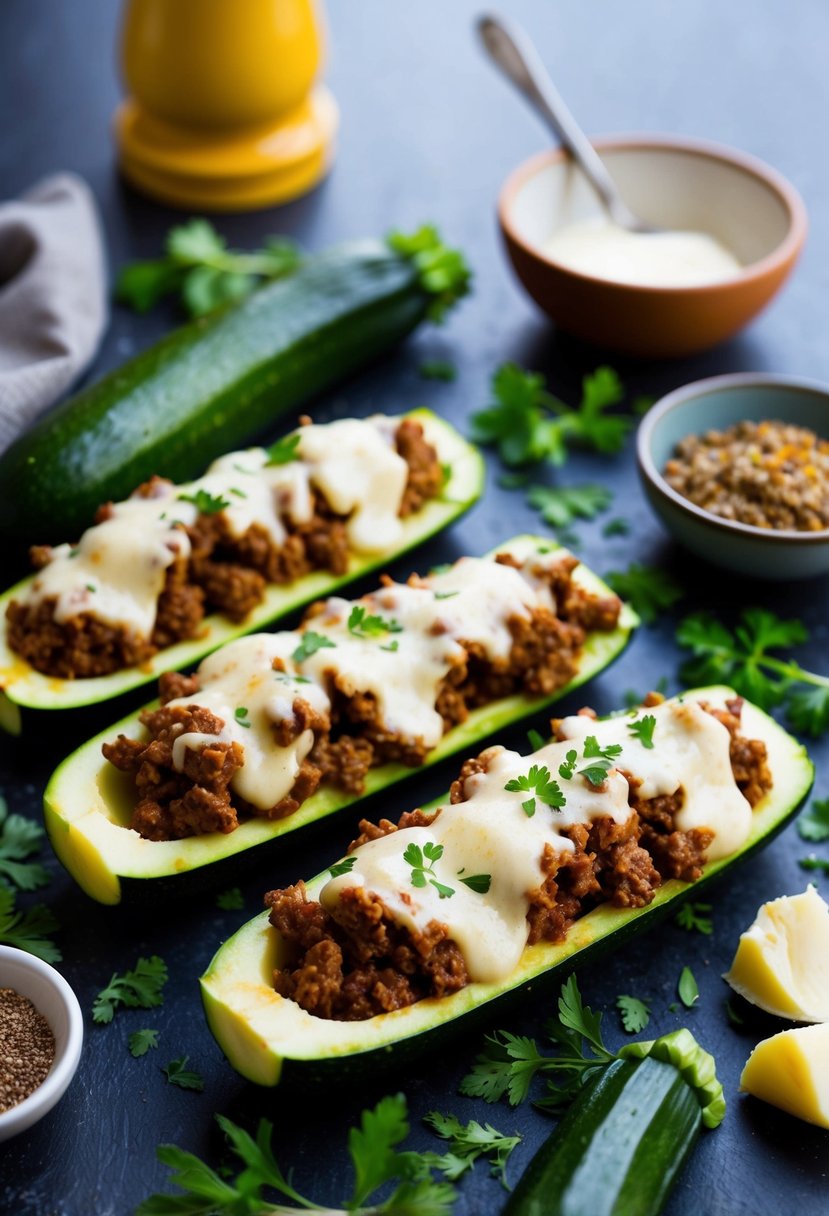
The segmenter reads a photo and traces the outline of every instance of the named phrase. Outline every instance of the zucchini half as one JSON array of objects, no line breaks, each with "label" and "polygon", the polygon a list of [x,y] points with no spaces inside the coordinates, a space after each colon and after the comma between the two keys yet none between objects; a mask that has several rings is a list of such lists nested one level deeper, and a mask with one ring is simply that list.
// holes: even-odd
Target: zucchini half
[{"label": "zucchini half", "polygon": [[347,573],[336,577],[325,571],[316,571],[288,585],[269,585],[263,600],[240,625],[217,613],[205,618],[200,636],[163,649],[146,662],[105,676],[72,680],[50,677],[35,671],[27,661],[8,648],[5,612],[10,601],[22,593],[35,576],[31,575],[0,596],[0,728],[16,736],[22,733],[24,721],[22,710],[47,711],[97,705],[158,678],[161,673],[191,665],[222,644],[257,629],[318,598],[333,594],[337,588],[385,565],[453,523],[480,498],[484,483],[484,466],[480,453],[451,426],[429,410],[419,409],[404,415],[418,421],[450,474],[440,497],[426,502],[421,510],[403,521],[403,540],[393,553],[352,556]]},{"label": "zucchini half", "polygon": [[[275,992],[270,981],[273,969],[280,964],[280,940],[268,921],[267,910],[246,924],[218,950],[200,983],[209,1027],[234,1069],[256,1084],[272,1086],[282,1080],[306,1082],[314,1076],[330,1081],[365,1075],[367,1070],[387,1064],[392,1054],[403,1061],[433,1047],[445,1046],[450,1024],[463,1019],[463,1030],[470,1031],[493,1016],[488,1003],[511,994],[528,993],[542,980],[560,982],[569,971],[652,924],[674,906],[768,843],[793,817],[812,785],[814,770],[804,747],[766,714],[747,702],[743,708],[745,734],[765,741],[775,785],[754,811],[751,835],[738,852],[706,866],[701,878],[690,884],[671,879],[660,888],[650,906],[632,910],[602,904],[572,925],[565,942],[528,945],[517,968],[509,977],[496,983],[473,983],[447,997],[426,999],[394,1012],[353,1023],[318,1019]],[[682,695],[722,706],[733,691],[723,687],[698,689]],[[327,871],[307,885],[312,896],[326,883]]]},{"label": "zucchini half", "polygon": [[[337,789],[325,788],[308,798],[292,816],[274,821],[253,817],[228,834],[214,833],[180,840],[156,842],[144,839],[128,827],[131,813],[131,780],[102,759],[101,743],[115,739],[119,733],[140,734],[142,730],[136,713],[102,732],[68,757],[53,774],[44,796],[45,824],[56,855],[88,895],[102,903],[115,904],[122,900],[122,880],[139,880],[128,885],[159,889],[163,878],[180,886],[180,876],[270,841],[327,816],[358,800]],[[513,695],[471,712],[466,721],[446,734],[422,767],[429,766],[459,751],[472,752],[485,737],[545,707],[593,677],[622,652],[638,619],[626,606],[615,631],[589,634],[583,649],[579,671],[572,681],[551,697],[533,698]],[[363,798],[385,788],[420,770],[397,763],[369,769]],[[537,547],[551,548],[549,540],[525,535],[503,543],[495,551],[506,549],[519,556],[531,554]],[[573,576],[585,587],[599,594],[612,594],[607,586],[585,566],[578,566]]]}]

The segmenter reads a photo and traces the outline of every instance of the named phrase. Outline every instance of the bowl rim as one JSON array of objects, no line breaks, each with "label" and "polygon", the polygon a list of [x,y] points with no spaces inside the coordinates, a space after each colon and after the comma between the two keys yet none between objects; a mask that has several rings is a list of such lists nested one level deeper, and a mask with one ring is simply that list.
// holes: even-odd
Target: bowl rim
[{"label": "bowl rim", "polygon": [[57,996],[67,1015],[68,1031],[65,1047],[56,1057],[50,1071],[42,1083],[27,1097],[0,1115],[0,1132],[5,1139],[26,1130],[48,1113],[65,1092],[78,1067],[83,1041],[83,1016],[76,994],[67,981],[54,967],[29,952],[10,946],[0,945],[0,962],[10,960],[46,980]]},{"label": "bowl rim", "polygon": [[698,506],[670,486],[656,465],[651,450],[654,429],[664,416],[688,402],[719,394],[723,390],[737,389],[750,391],[759,388],[780,388],[822,397],[829,403],[829,387],[817,381],[774,373],[749,372],[725,374],[692,382],[671,391],[656,402],[640,422],[636,437],[637,461],[641,475],[657,492],[685,514],[707,526],[736,537],[763,541],[769,545],[788,544],[803,546],[826,545],[829,540],[829,527],[812,532],[783,529],[766,529],[717,516]]},{"label": "bowl rim", "polygon": [[753,155],[716,142],[688,136],[659,133],[630,133],[589,137],[596,150],[672,150],[724,163],[759,181],[775,193],[788,214],[788,228],[781,242],[765,256],[742,267],[738,273],[712,283],[683,286],[648,285],[605,278],[576,270],[553,259],[537,245],[527,242],[517,231],[512,220],[512,212],[516,198],[525,184],[550,164],[556,164],[569,158],[569,153],[561,146],[547,149],[525,160],[510,173],[500,189],[497,205],[499,223],[506,238],[525,253],[562,274],[580,282],[625,292],[635,291],[648,295],[665,295],[669,297],[704,294],[760,280],[796,257],[804,242],[808,231],[808,218],[805,204],[799,192],[779,171]]}]

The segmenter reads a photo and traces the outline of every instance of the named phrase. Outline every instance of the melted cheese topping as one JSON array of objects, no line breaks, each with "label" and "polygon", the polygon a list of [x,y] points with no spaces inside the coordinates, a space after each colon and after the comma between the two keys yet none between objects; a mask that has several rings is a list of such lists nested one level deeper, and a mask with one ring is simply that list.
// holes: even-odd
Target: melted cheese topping
[{"label": "melted cheese topping", "polygon": [[[607,816],[622,824],[633,814],[628,802],[629,784],[622,770],[642,780],[640,791],[645,798],[685,790],[681,828],[704,825],[717,833],[708,856],[720,857],[736,850],[749,833],[751,810],[735,783],[729,759],[729,734],[724,726],[694,703],[667,702],[657,708],[599,723],[584,715],[563,720],[564,741],[550,744],[527,757],[496,747],[483,754],[488,771],[471,775],[465,782],[466,802],[440,807],[431,826],[406,828],[363,844],[354,851],[355,867],[324,885],[319,899],[331,910],[345,889],[359,885],[378,895],[397,921],[414,931],[424,931],[433,920],[444,924],[463,954],[472,981],[495,982],[514,970],[527,943],[530,893],[543,882],[542,858],[547,844],[558,854],[574,851],[572,842],[560,833],[566,827]],[[623,750],[599,789],[577,773],[566,780],[559,771],[576,741],[579,758],[576,770],[590,762],[581,758],[583,739],[592,734],[602,748],[620,742]],[[528,815],[524,805],[533,791],[505,789],[516,778],[526,777],[532,765],[543,766],[558,783],[566,801],[556,810],[536,796],[532,815]],[[412,885],[412,865],[404,860],[404,850],[412,843],[423,849],[428,842],[444,849],[434,866],[434,877],[454,894],[444,895],[427,879],[425,887]],[[645,748],[626,727],[648,713],[656,718],[652,749]],[[464,876],[489,875],[489,890],[481,894],[463,885]]]},{"label": "melted cheese topping", "polygon": [[66,544],[54,549],[51,560],[31,583],[27,599],[34,604],[52,595],[58,600],[54,618],[60,622],[86,612],[109,624],[124,627],[143,638],[152,635],[166,570],[178,554],[189,555],[189,537],[176,523],[193,524],[199,511],[192,500],[201,491],[223,504],[221,512],[232,535],[239,537],[255,524],[264,529],[274,544],[280,546],[286,538],[285,518],[298,525],[312,519],[314,489],[318,489],[336,513],[345,516],[349,544],[355,552],[382,553],[394,548],[402,538],[399,512],[408,479],[408,465],[393,447],[397,420],[378,416],[364,420],[344,420],[325,425],[300,428],[296,459],[282,465],[268,465],[268,451],[258,448],[227,454],[213,463],[203,478],[179,486],[163,485],[152,499],[133,498],[114,505],[112,518],[87,530],[75,550]]},{"label": "melted cheese topping", "polygon": [[[293,718],[292,703],[296,695],[324,714],[330,709],[328,690],[332,677],[347,694],[365,693],[375,697],[380,722],[387,730],[434,748],[443,735],[444,723],[435,706],[441,685],[452,666],[466,660],[465,642],[476,642],[493,658],[507,658],[512,644],[507,622],[512,616],[529,617],[533,608],[554,606],[548,587],[534,573],[539,566],[551,567],[568,556],[566,549],[545,556],[533,555],[521,570],[486,559],[462,558],[449,572],[418,581],[416,585],[391,584],[353,603],[333,596],[305,630],[248,636],[227,644],[203,661],[199,669],[200,692],[170,703],[206,706],[226,723],[219,739],[238,742],[244,749],[244,766],[234,776],[231,787],[258,809],[268,810],[289,793],[301,763],[314,743],[308,731],[284,750],[275,745],[272,725],[281,718]],[[217,737],[189,731],[174,742],[173,762],[181,771],[187,748],[199,749]],[[322,636],[331,644],[298,661],[293,657],[306,633]],[[349,625],[355,607],[374,620],[369,626]],[[284,663],[285,672],[273,671],[274,658]],[[239,722],[240,707],[248,710]]]}]

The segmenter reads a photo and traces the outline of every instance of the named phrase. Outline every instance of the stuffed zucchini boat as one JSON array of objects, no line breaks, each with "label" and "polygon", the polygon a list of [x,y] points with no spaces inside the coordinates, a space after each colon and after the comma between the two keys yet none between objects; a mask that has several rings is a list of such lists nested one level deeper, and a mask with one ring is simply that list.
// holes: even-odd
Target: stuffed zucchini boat
[{"label": "stuffed zucchini boat", "polygon": [[554,723],[555,740],[528,757],[494,747],[464,765],[448,804],[404,816],[397,828],[389,822],[366,824],[348,853],[312,882],[266,895],[270,909],[247,924],[218,950],[200,984],[209,1025],[231,1065],[259,1085],[319,1074],[334,1079],[444,1043],[450,1026],[462,1019],[466,1031],[493,1015],[489,1003],[563,975],[604,948],[615,947],[767,843],[791,819],[812,784],[813,767],[803,747],[767,715],[726,688],[713,686],[599,722],[584,713]]},{"label": "stuffed zucchini boat", "polygon": [[45,821],[55,852],[83,888],[100,902],[119,903],[123,886],[156,887],[298,829],[484,738],[488,734],[544,706],[597,673],[622,651],[637,619],[605,585],[566,550],[533,537],[517,537],[483,558],[467,558],[401,585],[386,578],[378,590],[352,603],[335,596],[312,607],[299,629],[236,639],[204,659],[194,677],[170,673],[161,679],[161,700],[87,742],[58,768],[45,791]]},{"label": "stuffed zucchini boat", "polygon": [[221,457],[199,481],[180,486],[154,478],[123,503],[109,504],[77,545],[35,550],[41,570],[0,596],[0,728],[20,735],[25,717],[41,717],[40,712],[96,705],[155,679],[163,672],[190,664],[229,640],[252,631],[401,555],[452,523],[478,499],[483,487],[482,457],[451,426],[425,409],[395,418],[380,417],[303,427],[266,449],[255,448]]}]

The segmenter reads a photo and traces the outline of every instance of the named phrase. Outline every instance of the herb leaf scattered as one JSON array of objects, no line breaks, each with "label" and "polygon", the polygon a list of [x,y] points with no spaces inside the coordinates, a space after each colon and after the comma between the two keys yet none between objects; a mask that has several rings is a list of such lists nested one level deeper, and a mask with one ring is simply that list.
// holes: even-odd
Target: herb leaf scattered
[{"label": "herb leaf scattered", "polygon": [[424,379],[451,382],[457,378],[457,368],[450,360],[434,359],[421,362],[419,366],[419,374]]},{"label": "herb leaf scattered", "polygon": [[803,839],[814,842],[821,842],[829,839],[829,798],[821,800],[814,800],[809,810],[802,814],[797,821],[797,826],[799,834]]},{"label": "herb leaf scattered", "polygon": [[491,885],[491,875],[487,874],[479,874],[461,878],[461,882],[474,892],[478,894],[487,894]]},{"label": "herb leaf scattered", "polygon": [[402,632],[402,627],[395,619],[387,619],[379,615],[368,614],[364,605],[355,605],[351,610],[347,624],[349,632],[358,637],[367,638],[382,636],[388,633],[395,633]]},{"label": "herb leaf scattered", "polygon": [[234,719],[238,725],[247,729],[250,729],[252,724],[249,715],[248,707],[241,706],[234,709]]},{"label": "herb leaf scattered", "polygon": [[93,1021],[99,1024],[110,1023],[118,1007],[147,1009],[161,1005],[163,1001],[163,989],[168,977],[167,966],[158,955],[149,958],[139,958],[134,970],[128,971],[121,975],[114,973],[108,985],[98,993],[93,1004]]},{"label": "herb leaf scattered", "polygon": [[219,909],[225,911],[241,910],[244,906],[244,901],[242,893],[239,887],[233,887],[219,893],[216,899],[216,904]]},{"label": "herb leaf scattered", "polygon": [[293,661],[297,663],[303,662],[322,649],[331,648],[336,648],[336,644],[324,635],[308,630],[303,633],[299,644],[292,654]]},{"label": "herb leaf scattered", "polygon": [[423,847],[411,842],[406,848],[403,855],[405,862],[412,867],[411,884],[416,888],[422,889],[429,883],[434,887],[441,899],[450,898],[455,894],[454,889],[442,883],[437,879],[434,868],[434,863],[442,857],[444,849],[442,845],[432,842],[426,842]]},{"label": "herb leaf scattered", "polygon": [[32,891],[47,885],[51,879],[45,867],[39,863],[25,860],[41,848],[45,834],[43,828],[32,820],[18,814],[9,814],[5,799],[0,796],[0,877],[23,891]]},{"label": "herb leaf scattered", "polygon": [[58,947],[49,939],[49,935],[60,928],[59,923],[49,908],[39,903],[25,911],[17,911],[15,907],[16,897],[14,891],[0,882],[0,942],[26,951],[50,963],[61,961],[62,955]]},{"label": "herb leaf scattered", "polygon": [[622,1023],[626,1033],[639,1033],[645,1029],[650,1019],[650,1008],[646,1002],[638,998],[628,995],[619,995],[616,1000],[616,1005],[620,1012]]},{"label": "herb leaf scattered", "polygon": [[695,1004],[699,997],[699,989],[691,968],[686,966],[681,971],[677,987],[677,991],[681,1001],[687,1008],[691,1008]]},{"label": "herb leaf scattered", "polygon": [[510,1155],[521,1140],[521,1135],[505,1136],[488,1123],[484,1124],[471,1120],[465,1125],[454,1115],[433,1111],[424,1116],[424,1121],[441,1138],[450,1142],[448,1151],[444,1154],[428,1153],[421,1154],[430,1167],[438,1170],[453,1182],[473,1167],[475,1162],[483,1155],[489,1160],[492,1175],[499,1178],[505,1189],[509,1189],[506,1174],[506,1167]]},{"label": "herb leaf scattered", "polygon": [[209,222],[203,219],[192,219],[170,230],[166,243],[166,257],[130,264],[122,269],[116,281],[115,290],[116,299],[140,312],[147,312],[166,295],[179,294],[190,316],[201,316],[249,294],[260,280],[279,278],[293,271],[301,261],[298,249],[292,241],[282,237],[267,237],[262,249],[249,253],[236,252],[226,248],[226,242]]},{"label": "herb leaf scattered", "polygon": [[204,1088],[204,1080],[200,1074],[186,1068],[189,1058],[185,1055],[169,1062],[166,1066],[160,1066],[167,1078],[168,1082],[181,1088],[201,1092]]},{"label": "herb leaf scattered", "polygon": [[338,877],[350,872],[358,860],[355,855],[351,855],[340,860],[329,868],[329,873],[332,879]]},{"label": "herb leaf scattered", "polygon": [[560,809],[565,805],[566,799],[557,781],[554,780],[546,766],[532,765],[527,774],[512,779],[505,784],[504,789],[508,792],[526,792],[535,795],[521,804],[529,818],[535,813],[535,798],[539,799],[544,803],[554,809]]},{"label": "herb leaf scattered", "polygon": [[539,511],[543,520],[553,528],[566,528],[578,519],[589,520],[607,508],[612,500],[612,492],[605,487],[595,484],[585,484],[580,486],[564,487],[553,487],[535,484],[528,489],[527,498],[529,505]]},{"label": "herb leaf scattered", "polygon": [[181,493],[177,495],[177,500],[194,504],[201,515],[210,515],[219,513],[230,505],[229,501],[220,495],[214,496],[203,488],[199,488],[193,493]]},{"label": "herb leaf scattered", "polygon": [[713,921],[710,915],[712,908],[711,904],[699,902],[686,902],[680,908],[675,917],[675,924],[680,927],[690,932],[695,931],[707,936],[713,934]]},{"label": "herb leaf scattered", "polygon": [[655,622],[662,611],[668,609],[684,595],[683,590],[673,577],[661,569],[632,562],[626,571],[613,571],[605,576],[607,582],[618,595],[629,602],[644,623],[651,624]]},{"label": "herb leaf scattered", "polygon": [[638,740],[642,747],[649,750],[654,748],[653,736],[656,723],[656,718],[652,715],[646,715],[642,718],[627,724],[627,728],[632,737]]},{"label": "herb leaf scattered", "polygon": [[631,528],[629,521],[623,517],[616,517],[604,524],[602,528],[602,536],[607,539],[619,536],[625,536],[629,535]]},{"label": "herb leaf scattered", "polygon": [[281,466],[299,460],[299,447],[301,440],[301,434],[295,433],[283,437],[266,449],[268,458],[266,464],[268,466]]},{"label": "herb leaf scattered", "polygon": [[440,324],[456,302],[469,292],[472,274],[461,251],[445,246],[436,227],[432,225],[424,225],[409,235],[396,230],[387,235],[386,242],[392,250],[410,259],[418,272],[421,287],[431,298],[426,315],[434,324]]},{"label": "herb leaf scattered", "polygon": [[131,1055],[135,1058],[139,1058],[145,1055],[151,1049],[157,1048],[159,1033],[156,1029],[139,1029],[129,1035],[128,1042],[128,1047]]},{"label": "herb leaf scattered", "polygon": [[600,786],[606,778],[607,774],[622,751],[622,744],[613,744],[601,748],[595,736],[587,736],[584,741],[583,757],[592,761],[589,765],[579,770],[579,775],[584,776],[593,786]]},{"label": "herb leaf scattered", "polygon": [[829,875],[829,859],[825,858],[819,858],[816,854],[812,853],[806,857],[799,859],[798,863],[801,868],[807,871],[818,871]]}]

